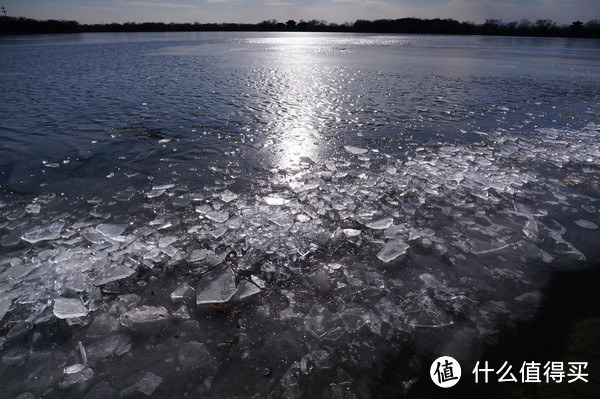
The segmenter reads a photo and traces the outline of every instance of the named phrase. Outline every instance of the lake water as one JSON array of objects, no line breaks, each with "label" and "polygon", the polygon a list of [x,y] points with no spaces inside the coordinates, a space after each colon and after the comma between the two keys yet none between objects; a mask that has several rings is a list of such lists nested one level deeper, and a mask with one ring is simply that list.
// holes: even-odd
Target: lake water
[{"label": "lake water", "polygon": [[[408,395],[430,359],[446,354],[459,359],[467,379],[482,347],[516,323],[536,315],[552,272],[587,268],[600,261],[600,41],[591,39],[282,33],[113,33],[0,37],[0,396],[5,397],[121,397],[309,397],[338,398]],[[400,364],[391,380],[384,360],[390,355]]]}]

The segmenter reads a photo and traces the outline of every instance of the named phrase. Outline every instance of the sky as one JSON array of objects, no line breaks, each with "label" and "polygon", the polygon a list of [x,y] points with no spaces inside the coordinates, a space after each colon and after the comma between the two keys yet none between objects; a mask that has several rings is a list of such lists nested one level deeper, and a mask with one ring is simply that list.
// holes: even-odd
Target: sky
[{"label": "sky", "polygon": [[461,21],[483,22],[488,18],[499,18],[506,22],[527,18],[533,21],[542,18],[551,18],[559,24],[568,24],[577,20],[586,21],[600,17],[600,0],[327,0],[320,1],[308,0],[78,0],[0,0],[6,8],[7,15],[41,19],[59,19],[76,20],[82,23],[137,22],[239,22],[256,23],[270,18],[283,22],[292,19],[297,21],[315,19],[338,23],[353,22],[357,19],[371,19],[412,17],[423,18],[451,18]]}]

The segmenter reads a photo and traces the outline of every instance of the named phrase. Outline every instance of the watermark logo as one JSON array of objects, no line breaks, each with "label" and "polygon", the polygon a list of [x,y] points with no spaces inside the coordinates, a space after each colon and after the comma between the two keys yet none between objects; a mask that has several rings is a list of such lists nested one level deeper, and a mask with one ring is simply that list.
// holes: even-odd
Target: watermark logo
[{"label": "watermark logo", "polygon": [[455,385],[460,380],[461,374],[461,367],[457,360],[448,356],[442,356],[435,360],[431,366],[430,373],[432,380],[437,386],[444,388],[449,388]]},{"label": "watermark logo", "polygon": [[587,383],[589,375],[586,370],[589,362],[568,362],[568,368],[566,368],[564,362],[556,361],[549,361],[545,363],[532,361],[530,362],[523,362],[518,372],[512,373],[512,366],[506,360],[499,369],[492,369],[487,361],[482,363],[477,361],[472,372],[475,377],[475,383],[488,383],[491,377],[501,383],[506,382],[535,383],[561,383],[565,381],[570,384],[579,381]]}]

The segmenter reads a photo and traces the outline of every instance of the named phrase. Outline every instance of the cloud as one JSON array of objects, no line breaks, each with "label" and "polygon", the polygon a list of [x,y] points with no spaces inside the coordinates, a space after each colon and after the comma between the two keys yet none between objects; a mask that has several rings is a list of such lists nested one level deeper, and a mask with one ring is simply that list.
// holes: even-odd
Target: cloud
[{"label": "cloud", "polygon": [[264,6],[293,6],[296,4],[288,2],[270,1],[269,2],[268,0],[263,3]]}]

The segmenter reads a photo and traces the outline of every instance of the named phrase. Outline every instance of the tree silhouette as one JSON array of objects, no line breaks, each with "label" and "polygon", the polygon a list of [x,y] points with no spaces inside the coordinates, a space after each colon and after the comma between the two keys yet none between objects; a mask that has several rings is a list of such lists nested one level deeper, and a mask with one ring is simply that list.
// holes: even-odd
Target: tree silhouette
[{"label": "tree silhouette", "polygon": [[422,34],[507,35],[585,37],[600,37],[600,19],[592,19],[584,24],[579,21],[574,22],[568,27],[558,27],[552,19],[538,19],[534,24],[526,19],[505,24],[499,19],[491,18],[479,25],[472,22],[461,22],[451,19],[425,19],[411,18],[368,20],[359,19],[352,23],[337,24],[315,19],[297,23],[291,19],[284,23],[271,19],[255,24],[227,23],[164,23],[152,22],[136,23],[132,22],[122,23],[81,25],[75,21],[58,21],[54,20],[42,21],[24,18],[8,17],[0,17],[0,34],[92,32],[129,32],[182,31],[323,31]]},{"label": "tree silhouette", "polygon": [[556,27],[556,23],[553,20],[549,19],[537,19],[535,23],[535,27],[540,30],[548,30]]}]

